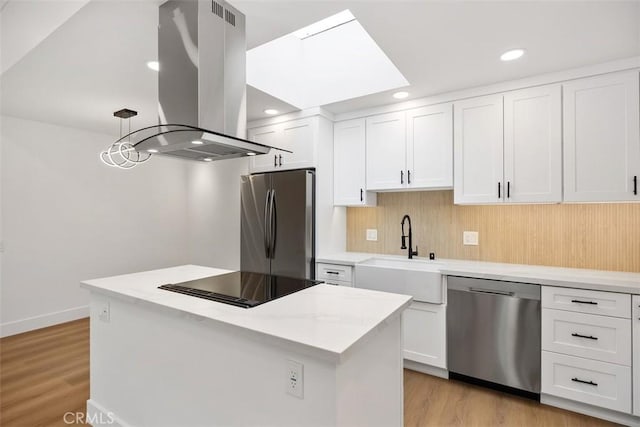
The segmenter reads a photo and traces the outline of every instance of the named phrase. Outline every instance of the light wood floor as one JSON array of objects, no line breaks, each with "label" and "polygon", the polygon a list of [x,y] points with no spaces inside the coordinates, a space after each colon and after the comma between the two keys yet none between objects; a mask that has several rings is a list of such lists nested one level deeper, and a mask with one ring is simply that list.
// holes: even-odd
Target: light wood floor
[{"label": "light wood floor", "polygon": [[[87,318],[76,321],[6,338],[0,339],[0,426],[8,427],[66,426],[63,418],[66,412],[84,412],[89,394],[89,323]],[[532,401],[459,382],[440,379],[405,369],[405,425],[411,427],[434,426],[607,426],[612,424],[593,418],[542,405]]]}]

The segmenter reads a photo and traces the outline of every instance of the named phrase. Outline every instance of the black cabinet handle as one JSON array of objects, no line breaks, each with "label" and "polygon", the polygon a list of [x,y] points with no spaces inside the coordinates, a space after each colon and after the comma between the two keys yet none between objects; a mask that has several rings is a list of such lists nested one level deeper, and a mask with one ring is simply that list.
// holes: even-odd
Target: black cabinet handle
[{"label": "black cabinet handle", "polygon": [[598,386],[598,384],[592,381],[587,381],[581,380],[577,378],[572,378],[571,380],[575,382],[581,383],[594,386]]},{"label": "black cabinet handle", "polygon": [[587,304],[594,305],[598,305],[598,302],[591,301],[587,301],[579,300],[572,299],[571,301],[572,303]]},{"label": "black cabinet handle", "polygon": [[277,155],[274,155],[274,167],[275,167],[279,166],[277,164]]},{"label": "black cabinet handle", "polygon": [[637,176],[634,176],[633,179],[634,188],[633,193],[634,195],[638,195],[637,181]]},{"label": "black cabinet handle", "polygon": [[279,157],[279,166],[282,166],[282,155],[277,156]]},{"label": "black cabinet handle", "polygon": [[411,174],[409,169],[407,172],[407,178],[408,184],[411,184]]},{"label": "black cabinet handle", "polygon": [[401,170],[401,184],[404,184],[404,171]]},{"label": "black cabinet handle", "polygon": [[326,271],[327,274],[339,275],[339,272],[331,271]]},{"label": "black cabinet handle", "polygon": [[574,337],[585,338],[585,339],[598,340],[598,338],[593,336],[589,336],[583,335],[576,333],[574,333],[570,334]]},{"label": "black cabinet handle", "polygon": [[361,187],[360,192],[360,201],[363,202],[363,190]]},{"label": "black cabinet handle", "polygon": [[500,200],[501,196],[501,182],[498,182],[498,197]]},{"label": "black cabinet handle", "polygon": [[510,181],[508,181],[507,184],[507,198],[510,198]]}]

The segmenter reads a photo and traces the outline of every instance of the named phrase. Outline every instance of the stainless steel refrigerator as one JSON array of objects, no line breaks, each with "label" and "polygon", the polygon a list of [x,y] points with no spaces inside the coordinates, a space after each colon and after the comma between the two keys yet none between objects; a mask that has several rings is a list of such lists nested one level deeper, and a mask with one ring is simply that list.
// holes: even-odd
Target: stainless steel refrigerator
[{"label": "stainless steel refrigerator", "polygon": [[241,270],[246,271],[298,278],[315,279],[315,217],[314,170],[295,170],[242,176],[241,193]]}]

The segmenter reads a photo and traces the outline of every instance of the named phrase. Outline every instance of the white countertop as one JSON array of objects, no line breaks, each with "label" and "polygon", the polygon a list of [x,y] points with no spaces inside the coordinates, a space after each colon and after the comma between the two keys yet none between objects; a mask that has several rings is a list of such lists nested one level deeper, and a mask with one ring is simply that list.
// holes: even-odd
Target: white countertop
[{"label": "white countertop", "polygon": [[275,343],[285,343],[302,347],[306,351],[329,360],[340,361],[348,350],[378,328],[384,326],[386,321],[399,315],[411,302],[411,296],[323,284],[311,287],[253,308],[247,309],[158,289],[161,284],[182,282],[231,272],[227,270],[191,265],[186,265],[164,269],[84,281],[80,285],[93,292],[97,292],[135,302],[145,302],[169,308],[215,322],[227,324],[266,336]]},{"label": "white countertop", "polygon": [[[436,262],[442,266],[438,269],[442,274],[508,281],[518,281],[543,285],[556,286],[636,294],[640,294],[640,273],[595,270],[542,266],[447,259],[437,259]],[[353,266],[372,258],[407,259],[403,256],[383,255],[371,253],[344,252],[318,257],[317,262],[330,263]],[[425,258],[414,258],[415,262],[431,262]]]}]

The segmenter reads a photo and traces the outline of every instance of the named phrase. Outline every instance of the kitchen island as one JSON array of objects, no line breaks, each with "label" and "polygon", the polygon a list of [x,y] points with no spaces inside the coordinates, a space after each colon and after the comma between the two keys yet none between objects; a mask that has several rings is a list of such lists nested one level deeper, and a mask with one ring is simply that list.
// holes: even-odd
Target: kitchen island
[{"label": "kitchen island", "polygon": [[[411,302],[410,296],[320,284],[250,309],[246,309],[162,290],[157,286],[228,273],[228,270],[188,265],[172,268],[86,281],[80,285],[90,291],[91,359],[91,390],[87,408],[89,415],[110,425],[135,426],[269,426],[324,426],[333,425],[402,426],[403,396],[401,330],[401,313]],[[291,389],[291,367],[299,366],[294,380],[297,391]]]}]

